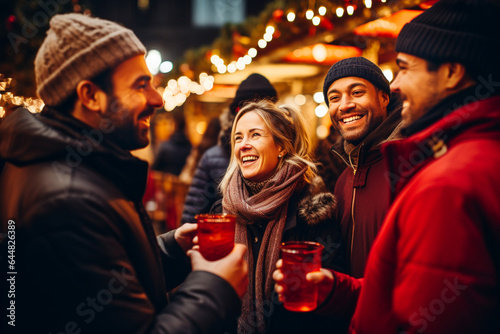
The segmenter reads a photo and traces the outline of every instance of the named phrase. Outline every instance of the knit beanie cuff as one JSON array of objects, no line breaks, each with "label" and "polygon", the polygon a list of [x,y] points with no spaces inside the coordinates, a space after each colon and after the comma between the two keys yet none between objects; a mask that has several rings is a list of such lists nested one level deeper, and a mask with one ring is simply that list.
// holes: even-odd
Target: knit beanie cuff
[{"label": "knit beanie cuff", "polygon": [[347,77],[358,77],[367,80],[375,86],[390,95],[390,86],[389,82],[379,67],[367,59],[362,57],[354,57],[341,60],[332,66],[326,76],[323,88],[325,102],[329,107],[329,103],[327,93],[329,88],[336,80]]},{"label": "knit beanie cuff", "polygon": [[44,41],[38,52],[35,61],[35,72],[37,84],[37,93],[47,106],[58,106],[74,92],[79,81],[91,79],[108,69],[112,69],[124,61],[134,56],[145,54],[146,49],[132,31],[113,22],[96,18],[93,18],[78,14],[55,15],[50,22],[50,28]]},{"label": "knit beanie cuff", "polygon": [[455,31],[447,30],[419,23],[410,22],[405,25],[401,31],[398,37],[395,48],[397,52],[407,53],[428,60],[438,62],[444,61],[451,62],[460,62],[466,64],[483,63],[491,52],[488,48],[488,39],[484,36],[463,32],[458,33]]}]

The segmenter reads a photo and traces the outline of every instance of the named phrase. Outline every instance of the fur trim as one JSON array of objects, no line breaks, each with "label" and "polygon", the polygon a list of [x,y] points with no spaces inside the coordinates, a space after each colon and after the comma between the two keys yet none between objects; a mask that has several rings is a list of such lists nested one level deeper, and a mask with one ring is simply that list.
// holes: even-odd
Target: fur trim
[{"label": "fur trim", "polygon": [[299,203],[298,208],[298,216],[302,219],[307,222],[307,224],[312,226],[317,225],[323,222],[331,222],[334,218],[337,208],[337,201],[333,194],[324,192],[318,194],[304,197]]}]

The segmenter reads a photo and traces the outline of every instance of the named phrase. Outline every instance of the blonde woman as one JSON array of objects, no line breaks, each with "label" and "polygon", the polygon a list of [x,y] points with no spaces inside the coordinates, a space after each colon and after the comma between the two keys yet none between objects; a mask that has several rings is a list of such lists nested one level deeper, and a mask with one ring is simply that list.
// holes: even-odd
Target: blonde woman
[{"label": "blonde woman", "polygon": [[316,167],[311,158],[312,147],[302,116],[295,110],[286,106],[278,107],[270,101],[247,103],[236,115],[231,135],[231,146],[232,152],[229,167],[220,185],[223,196],[222,207],[214,210],[237,215],[236,242],[248,246],[247,258],[249,265],[249,288],[243,299],[242,313],[238,323],[238,333],[263,333],[280,332],[287,333],[312,332],[314,328],[333,331],[342,328],[340,324],[331,319],[322,318],[312,313],[297,313],[286,311],[278,301],[273,292],[274,283],[272,276],[279,253],[281,243],[290,240],[307,240],[321,242],[325,247],[322,266],[343,270],[343,259],[339,226],[333,219],[337,204],[332,194],[324,192],[324,186],[316,173]]}]

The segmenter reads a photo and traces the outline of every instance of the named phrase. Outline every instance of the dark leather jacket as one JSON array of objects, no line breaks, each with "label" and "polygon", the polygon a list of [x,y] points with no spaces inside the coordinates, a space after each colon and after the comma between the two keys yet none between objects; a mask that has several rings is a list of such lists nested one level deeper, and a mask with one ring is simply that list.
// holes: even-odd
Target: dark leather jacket
[{"label": "dark leather jacket", "polygon": [[[145,186],[148,164],[103,139],[101,130],[91,128],[73,118],[46,109],[43,115],[33,115],[24,109],[19,109],[5,119],[0,126],[0,155],[6,163],[0,176],[0,215],[3,233],[9,220],[15,222],[16,268],[16,327],[23,333],[61,332],[68,331],[87,333],[205,333],[222,332],[221,324],[235,320],[240,308],[239,298],[233,288],[223,279],[207,272],[194,272],[189,274],[190,263],[173,237],[173,232],[155,237],[149,218],[142,207],[141,200]],[[185,280],[168,302],[166,292],[180,283]]]},{"label": "dark leather jacket", "polygon": [[219,184],[225,173],[229,164],[229,157],[222,145],[216,145],[207,150],[201,158],[196,170],[186,198],[182,215],[182,223],[191,222],[195,221],[194,216],[201,213],[208,213],[213,205],[223,197],[218,188]]}]

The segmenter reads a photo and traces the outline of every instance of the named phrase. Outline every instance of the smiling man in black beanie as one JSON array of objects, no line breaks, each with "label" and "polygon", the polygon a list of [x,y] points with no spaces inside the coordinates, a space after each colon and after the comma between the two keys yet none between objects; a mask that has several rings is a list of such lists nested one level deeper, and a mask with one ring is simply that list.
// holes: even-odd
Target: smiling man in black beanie
[{"label": "smiling man in black beanie", "polygon": [[409,138],[389,143],[382,148],[390,164],[386,175],[391,184],[394,201],[370,254],[363,281],[356,281],[345,275],[324,270],[314,278],[326,291],[336,286],[325,309],[349,311],[360,292],[351,326],[353,333],[500,333],[500,172],[500,103],[499,88],[500,8],[499,0],[441,0],[405,26],[399,35],[396,46],[400,71],[392,86],[393,90],[401,93],[404,100],[402,115],[407,126],[404,132]]},{"label": "smiling man in black beanie", "polygon": [[334,193],[338,201],[337,219],[341,224],[343,238],[346,245],[346,260],[349,265],[349,274],[357,278],[363,277],[368,255],[390,205],[390,187],[384,175],[386,165],[380,147],[382,142],[399,138],[399,126],[401,119],[401,104],[397,96],[391,97],[389,82],[379,67],[368,59],[361,57],[355,57],[342,60],[332,65],[324,81],[323,92],[333,126],[343,139],[333,145],[331,154],[341,158],[345,167],[336,184]]}]

